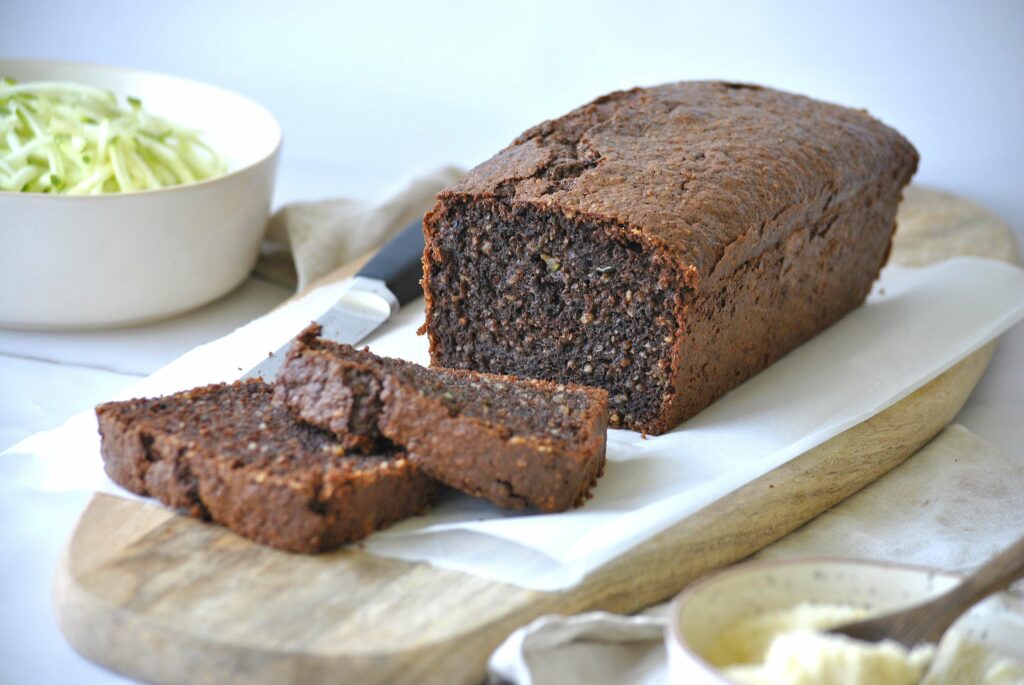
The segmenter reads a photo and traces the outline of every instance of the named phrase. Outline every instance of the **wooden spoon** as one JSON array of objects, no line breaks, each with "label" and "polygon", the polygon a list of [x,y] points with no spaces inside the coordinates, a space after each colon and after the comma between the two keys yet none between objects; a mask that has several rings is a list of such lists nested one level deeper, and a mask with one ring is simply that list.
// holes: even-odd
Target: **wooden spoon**
[{"label": "wooden spoon", "polygon": [[962,614],[982,599],[1005,588],[1011,583],[1024,575],[1024,538],[1021,539],[989,561],[948,592],[928,602],[899,612],[836,627],[828,631],[868,642],[876,642],[886,639],[894,640],[910,649],[922,642],[937,643],[950,625]]}]

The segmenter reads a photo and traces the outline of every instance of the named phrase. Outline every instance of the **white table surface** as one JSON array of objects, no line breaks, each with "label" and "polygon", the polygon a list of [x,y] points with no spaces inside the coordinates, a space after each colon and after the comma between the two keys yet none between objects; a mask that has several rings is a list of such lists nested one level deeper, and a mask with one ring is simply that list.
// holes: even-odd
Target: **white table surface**
[{"label": "white table surface", "polygon": [[[98,0],[88,3],[56,0],[44,3],[0,3],[0,53],[7,57],[43,57],[135,66],[192,77],[242,91],[267,105],[282,120],[286,140],[275,202],[333,196],[368,197],[382,194],[404,177],[444,163],[470,165],[490,155],[526,127],[614,88],[686,78],[722,78],[758,82],[865,107],[905,133],[923,152],[917,180],[980,200],[1006,218],[1024,244],[1024,195],[1020,191],[1024,138],[1024,90],[1017,86],[1024,57],[1024,2],[941,3],[872,1],[849,4],[811,2],[645,3],[542,2],[459,5],[292,2],[211,3],[200,0]],[[289,295],[282,287],[252,277],[236,291],[197,312],[146,327],[82,333],[37,333],[0,330],[0,449],[94,405],[200,343],[219,337],[276,305]],[[5,454],[0,469],[0,683],[111,683],[125,680],[78,657],[62,639],[53,619],[49,590],[56,559],[89,493],[49,494],[19,490],[9,485],[25,458]],[[1016,455],[1024,442],[1024,326],[1005,335],[991,366],[956,421],[1005,452]]]}]

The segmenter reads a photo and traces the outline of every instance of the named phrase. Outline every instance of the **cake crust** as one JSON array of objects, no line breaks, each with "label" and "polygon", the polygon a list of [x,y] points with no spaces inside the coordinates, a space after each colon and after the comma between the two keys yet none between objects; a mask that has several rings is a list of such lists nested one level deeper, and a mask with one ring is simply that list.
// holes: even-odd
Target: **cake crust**
[{"label": "cake crust", "polygon": [[[541,435],[513,434],[500,425],[451,411],[444,403],[422,393],[399,374],[390,374],[385,378],[382,396],[384,407],[380,420],[381,431],[395,443],[406,447],[411,461],[445,484],[471,495],[485,498],[501,507],[519,509],[530,505],[543,512],[557,512],[583,505],[605,466],[607,411],[606,393],[594,388],[569,388],[540,381],[518,380],[521,384],[545,393],[581,392],[589,396],[590,402],[580,419],[580,428],[571,441]],[[468,381],[509,382],[509,377],[462,371]],[[558,408],[566,406],[552,400]]]},{"label": "cake crust", "polygon": [[438,197],[443,202],[496,198],[602,222],[629,240],[639,240],[671,263],[706,280],[717,270],[720,277],[772,244],[785,230],[766,235],[759,228],[780,225],[780,211],[832,197],[830,204],[887,176],[899,188],[908,183],[919,161],[916,151],[904,137],[865,112],[751,84],[704,81],[691,81],[610,93],[564,116],[528,129],[504,150],[472,170]]}]

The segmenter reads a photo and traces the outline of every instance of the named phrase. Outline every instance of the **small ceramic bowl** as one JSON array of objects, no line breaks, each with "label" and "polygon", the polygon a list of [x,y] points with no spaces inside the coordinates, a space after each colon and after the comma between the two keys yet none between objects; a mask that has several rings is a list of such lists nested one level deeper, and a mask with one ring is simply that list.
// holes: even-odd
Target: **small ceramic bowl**
[{"label": "small ceramic bowl", "polygon": [[[882,563],[841,560],[753,561],[709,576],[691,585],[675,599],[670,609],[665,638],[671,682],[692,685],[730,685],[730,681],[702,657],[716,642],[724,631],[743,618],[761,612],[786,609],[802,602],[838,604],[888,611],[919,603],[942,593],[959,582],[958,575],[917,567]],[[959,620],[956,626],[966,636],[1008,656],[1024,660],[1024,602],[1016,595],[1002,593],[985,601]]]},{"label": "small ceramic bowl", "polygon": [[112,90],[123,104],[125,95],[140,97],[146,110],[183,126],[198,129],[206,142],[228,161],[226,174],[197,183],[141,192],[83,196],[0,192],[0,326],[9,328],[68,329],[119,326],[168,317],[214,300],[239,285],[255,264],[270,207],[276,163],[281,143],[281,127],[266,109],[243,97],[219,88],[179,78],[129,69],[35,60],[0,60],[0,76],[11,76],[19,81],[56,80],[84,82]]}]

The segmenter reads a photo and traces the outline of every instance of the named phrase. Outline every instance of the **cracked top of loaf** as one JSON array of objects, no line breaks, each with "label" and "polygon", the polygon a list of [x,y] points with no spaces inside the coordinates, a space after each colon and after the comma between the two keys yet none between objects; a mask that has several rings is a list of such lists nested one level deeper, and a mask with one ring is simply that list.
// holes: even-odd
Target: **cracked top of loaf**
[{"label": "cracked top of loaf", "polygon": [[611,93],[556,119],[535,126],[439,196],[443,202],[495,198],[517,205],[525,204],[574,217],[608,224],[662,253],[673,264],[706,278],[732,243],[778,219],[786,210],[812,202],[830,203],[871,183],[887,182],[902,188],[917,169],[918,153],[904,137],[864,112],[754,85],[719,82],[682,82]]}]

